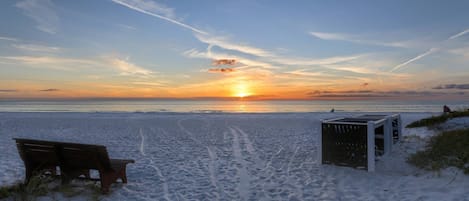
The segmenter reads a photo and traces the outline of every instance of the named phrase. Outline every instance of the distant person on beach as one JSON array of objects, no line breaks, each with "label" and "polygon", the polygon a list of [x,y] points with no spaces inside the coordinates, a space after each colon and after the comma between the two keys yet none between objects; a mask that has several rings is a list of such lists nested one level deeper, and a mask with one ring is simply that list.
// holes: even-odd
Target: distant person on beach
[{"label": "distant person on beach", "polygon": [[451,113],[451,109],[446,105],[443,106],[443,112],[446,113],[444,114]]}]

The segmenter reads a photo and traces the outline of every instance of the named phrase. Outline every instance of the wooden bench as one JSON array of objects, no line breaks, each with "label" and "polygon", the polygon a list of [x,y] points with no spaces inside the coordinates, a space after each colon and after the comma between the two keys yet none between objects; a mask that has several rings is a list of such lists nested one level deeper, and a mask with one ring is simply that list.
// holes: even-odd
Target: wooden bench
[{"label": "wooden bench", "polygon": [[[123,183],[127,183],[126,172],[126,165],[129,163],[134,163],[134,160],[130,160],[110,159],[105,146],[62,142],[48,141],[28,139],[15,138],[20,156],[25,164],[26,174],[25,182],[28,182],[34,173],[48,173],[55,176],[57,173],[56,168],[60,167],[60,175],[62,183],[66,183],[75,178],[82,178],[101,182],[101,189],[103,193],[108,193],[110,185],[115,182],[120,178]],[[99,179],[90,177],[90,169],[99,170]]]}]

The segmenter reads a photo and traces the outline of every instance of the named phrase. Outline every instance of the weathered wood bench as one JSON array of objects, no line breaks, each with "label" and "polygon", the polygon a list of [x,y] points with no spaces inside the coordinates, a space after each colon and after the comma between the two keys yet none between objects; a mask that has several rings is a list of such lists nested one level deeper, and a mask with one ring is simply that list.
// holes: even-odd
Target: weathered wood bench
[{"label": "weathered wood bench", "polygon": [[[129,163],[134,163],[134,160],[130,160],[110,159],[105,146],[62,142],[49,141],[15,138],[19,153],[25,165],[26,173],[25,183],[27,183],[33,175],[35,173],[45,172],[53,175],[57,174],[56,168],[60,167],[60,176],[63,183],[67,183],[76,178],[82,178],[101,182],[101,189],[103,193],[107,193],[111,184],[115,182],[120,178],[123,183],[127,183],[126,172],[126,165]],[[98,170],[99,174],[99,178],[90,178],[90,169]]]}]

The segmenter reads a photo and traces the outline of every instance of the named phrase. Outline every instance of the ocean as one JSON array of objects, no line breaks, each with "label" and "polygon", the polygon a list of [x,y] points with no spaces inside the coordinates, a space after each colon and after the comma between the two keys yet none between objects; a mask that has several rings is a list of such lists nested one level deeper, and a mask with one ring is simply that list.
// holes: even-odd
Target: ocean
[{"label": "ocean", "polygon": [[333,108],[335,112],[441,112],[444,105],[448,105],[452,110],[469,108],[469,101],[418,101],[414,100],[410,101],[380,100],[338,101],[242,101],[212,100],[214,101],[200,100],[64,100],[62,101],[0,101],[0,112],[178,112],[201,113],[273,113],[296,112],[330,112]]}]

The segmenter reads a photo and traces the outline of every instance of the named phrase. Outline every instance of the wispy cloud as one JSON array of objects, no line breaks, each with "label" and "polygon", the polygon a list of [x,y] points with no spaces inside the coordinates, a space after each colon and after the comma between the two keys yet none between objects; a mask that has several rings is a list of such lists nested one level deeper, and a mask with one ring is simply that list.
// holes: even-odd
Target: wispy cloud
[{"label": "wispy cloud", "polygon": [[221,37],[213,36],[206,34],[195,34],[196,38],[200,41],[209,45],[216,46],[217,46],[224,49],[236,51],[243,53],[252,55],[260,57],[270,57],[274,55],[270,52],[266,50],[259,48],[247,45],[243,45],[238,43],[231,42],[225,37]]},{"label": "wispy cloud", "polygon": [[130,75],[145,76],[149,76],[153,74],[155,73],[152,71],[136,65],[132,63],[131,63],[127,60],[125,60],[117,58],[110,58],[110,63],[114,68],[118,69],[121,75]]},{"label": "wispy cloud", "polygon": [[5,60],[30,66],[36,68],[41,68],[58,70],[73,71],[79,70],[83,68],[112,69],[120,74],[119,75],[131,76],[144,77],[149,77],[155,73],[155,72],[134,64],[127,60],[122,59],[115,57],[100,57],[92,59],[81,59],[60,57],[46,56],[14,56],[10,57],[0,57],[0,61]]},{"label": "wispy cloud", "polygon": [[18,90],[12,89],[0,89],[0,93],[5,93],[18,92]]},{"label": "wispy cloud", "polygon": [[92,60],[57,57],[45,56],[12,56],[8,57],[0,57],[0,61],[2,60],[13,61],[19,63],[25,64],[33,67],[42,68],[62,70],[70,70],[82,67],[86,67],[101,66],[100,63]]},{"label": "wispy cloud", "polygon": [[184,52],[183,55],[184,55],[191,58],[203,58],[215,60],[222,58],[236,58],[237,62],[251,67],[255,67],[268,68],[270,69],[275,68],[272,64],[265,62],[250,59],[239,56],[233,55],[228,54],[218,53],[211,51],[210,47],[208,47],[206,52],[195,50],[197,49],[192,49]]},{"label": "wispy cloud", "polygon": [[351,61],[359,58],[365,55],[354,55],[352,56],[341,56],[324,58],[316,59],[295,58],[288,58],[282,57],[270,58],[269,60],[274,61],[272,62],[278,63],[284,65],[299,65],[306,66],[319,65],[317,66],[335,64]]},{"label": "wispy cloud", "polygon": [[202,34],[206,34],[208,33],[192,26],[175,19],[173,9],[172,9],[160,4],[158,4],[152,1],[142,0],[112,0],[113,2],[134,10],[142,13],[148,15],[165,20],[169,22],[190,30],[197,33]]},{"label": "wispy cloud", "polygon": [[38,52],[42,52],[55,53],[60,51],[62,49],[58,47],[40,45],[32,44],[13,44],[12,46],[18,49],[26,51]]},{"label": "wispy cloud", "polygon": [[320,72],[311,72],[307,70],[309,69],[299,69],[301,70],[297,70],[286,72],[286,74],[290,74],[296,76],[309,76],[307,77],[316,76],[324,76],[324,73]]},{"label": "wispy cloud", "polygon": [[393,47],[403,47],[401,48],[409,47],[409,44],[408,44],[404,42],[382,42],[370,40],[360,39],[360,37],[348,34],[338,33],[315,32],[314,32],[310,32],[311,35],[317,38],[324,40],[335,40],[344,41],[361,44],[372,45],[382,46]]},{"label": "wispy cloud", "polygon": [[[196,49],[192,49],[184,52],[183,55],[192,58],[202,58],[214,60],[213,64],[218,65],[233,65],[227,59],[236,61],[236,64],[244,65],[243,69],[239,67],[235,68],[236,73],[245,71],[252,68],[264,69],[271,73],[272,69],[287,68],[300,65],[303,67],[317,67],[334,69],[333,65],[344,64],[365,56],[363,55],[339,56],[335,57],[311,59],[307,58],[297,58],[285,56],[280,56],[269,50],[242,43],[232,41],[229,37],[217,36],[196,28],[189,24],[184,23],[177,19],[173,8],[170,15],[154,8],[159,7],[169,8],[163,5],[152,5],[152,1],[140,0],[112,0],[113,2],[150,16],[165,20],[177,25],[191,30],[196,38],[201,42],[207,44],[207,51],[200,51]],[[337,35],[328,35],[323,33],[320,37],[331,39],[348,39],[343,36]],[[233,72],[228,69],[213,68],[211,69],[204,69],[204,72]],[[381,45],[400,47],[405,46],[401,44],[386,44],[382,43]],[[357,41],[355,42],[368,43],[378,43],[370,41]],[[349,72],[338,69],[334,73],[339,71],[343,74]],[[212,50],[213,47],[218,47],[218,52]]]},{"label": "wispy cloud", "polygon": [[61,91],[59,90],[60,89],[51,88],[47,89],[40,90],[38,91],[45,92],[52,92]]},{"label": "wispy cloud", "polygon": [[212,65],[216,66],[223,65],[235,65],[237,63],[236,59],[216,59],[212,61]]},{"label": "wispy cloud", "polygon": [[432,48],[423,53],[402,63],[396,66],[392,69],[391,70],[390,72],[393,72],[409,64],[425,57],[426,56],[435,52],[439,49],[436,48]]},{"label": "wispy cloud", "polygon": [[469,33],[469,29],[467,29],[450,37],[447,39],[450,40],[455,39],[460,37],[468,33]]},{"label": "wispy cloud", "polygon": [[[210,52],[211,47],[216,46],[225,50],[229,50],[257,57],[273,57],[274,55],[272,52],[259,48],[244,44],[241,44],[237,42],[232,42],[226,37],[214,36],[206,32],[195,27],[177,20],[174,13],[161,12],[161,10],[173,10],[163,5],[157,4],[151,1],[141,0],[111,0],[115,3],[122,5],[126,7],[151,16],[168,21],[175,24],[193,31],[194,35],[199,41],[208,45],[208,49],[206,53],[199,52],[195,50],[191,50],[184,52],[184,55],[191,57],[215,59],[230,58],[229,55],[224,55],[227,57],[224,57],[219,54],[216,56]],[[237,61],[244,64],[249,65],[266,67],[267,68],[272,66],[266,63],[244,58],[237,56],[231,56],[231,58],[236,58]],[[156,9],[161,7],[166,9]]]},{"label": "wispy cloud", "polygon": [[9,37],[4,37],[0,36],[0,40],[13,41],[18,41],[18,39]]},{"label": "wispy cloud", "polygon": [[116,24],[116,26],[117,26],[124,29],[131,30],[136,30],[138,29],[134,27],[129,25],[123,24]]},{"label": "wispy cloud", "polygon": [[308,92],[307,95],[311,97],[322,98],[394,98],[392,97],[401,99],[405,97],[410,98],[422,98],[432,96],[441,96],[439,97],[451,95],[456,96],[464,95],[464,93],[456,92],[446,92],[424,91],[411,91],[413,90],[405,91],[386,91],[364,90],[360,90],[338,91],[321,91],[315,90],[317,91]]},{"label": "wispy cloud", "polygon": [[462,48],[458,48],[450,50],[449,51],[449,52],[454,54],[461,55],[469,59],[469,47],[464,47]]},{"label": "wispy cloud", "polygon": [[130,84],[139,85],[150,86],[154,86],[158,87],[165,86],[165,83],[161,82],[147,82],[139,81],[137,82],[133,82]]},{"label": "wispy cloud", "polygon": [[235,72],[235,68],[211,68],[207,70],[209,71],[207,72],[220,73],[228,73]]},{"label": "wispy cloud", "polygon": [[18,2],[15,6],[23,10],[24,14],[33,19],[37,24],[36,28],[42,31],[47,33],[54,34],[57,32],[59,24],[59,18],[55,11],[54,5],[51,0],[23,0],[25,1]]},{"label": "wispy cloud", "polygon": [[433,88],[434,89],[459,89],[468,90],[469,88],[469,84],[449,84],[445,85],[441,85]]}]

